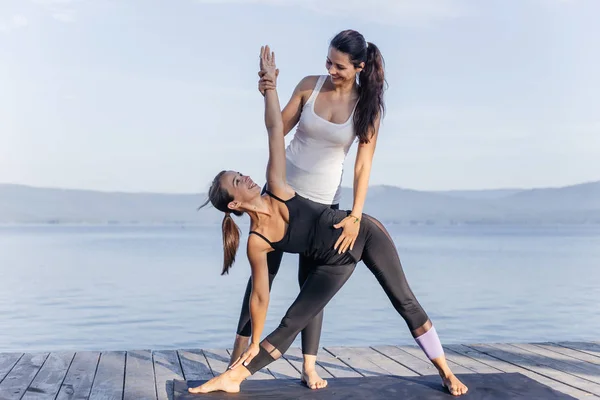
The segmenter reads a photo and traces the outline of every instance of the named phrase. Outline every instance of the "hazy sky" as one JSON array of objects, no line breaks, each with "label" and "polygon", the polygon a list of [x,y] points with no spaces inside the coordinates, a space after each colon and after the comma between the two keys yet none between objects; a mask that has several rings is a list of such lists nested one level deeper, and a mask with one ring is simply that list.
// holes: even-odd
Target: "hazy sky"
[{"label": "hazy sky", "polygon": [[[387,114],[381,129],[370,182],[425,190],[559,186],[600,179],[600,1],[596,0],[381,0],[327,0],[172,0],[1,0],[0,5],[0,182],[43,186],[125,191],[204,192],[215,173],[224,168],[241,170],[263,183],[267,152],[262,97],[256,89],[259,46],[268,42],[276,52],[280,71],[279,88],[282,104],[287,101],[296,83],[305,75],[326,73],[324,65],[329,40],[341,29],[354,28],[380,47],[386,62],[389,89],[386,95]],[[344,186],[351,186],[355,145],[346,162]]]}]

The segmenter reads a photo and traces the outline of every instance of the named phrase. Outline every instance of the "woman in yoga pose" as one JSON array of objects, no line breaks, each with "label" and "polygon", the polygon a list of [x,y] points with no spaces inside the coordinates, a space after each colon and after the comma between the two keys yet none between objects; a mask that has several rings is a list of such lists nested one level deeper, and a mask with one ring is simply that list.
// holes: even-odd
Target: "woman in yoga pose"
[{"label": "woman in yoga pose", "polygon": [[[260,187],[249,177],[235,171],[221,171],[214,179],[209,192],[209,200],[214,207],[223,212],[224,273],[233,265],[239,241],[239,231],[230,213],[240,216],[247,212],[251,220],[251,229],[247,244],[247,254],[252,272],[252,291],[250,297],[250,311],[252,323],[252,338],[249,346],[227,371],[198,387],[188,389],[192,393],[206,393],[214,391],[238,392],[242,381],[284,354],[300,331],[321,311],[351,276],[357,262],[362,260],[374,274],[395,308],[405,321],[416,341],[439,372],[444,386],[454,395],[467,393],[467,387],[454,376],[445,359],[444,352],[434,327],[408,285],[393,241],[380,222],[365,214],[354,244],[345,253],[333,248],[341,233],[334,225],[352,214],[348,211],[337,210],[309,201],[296,193],[286,182],[286,167],[283,128],[277,92],[274,88],[265,92],[265,122],[269,138],[269,157],[266,176],[267,192],[262,196]],[[267,254],[274,250],[300,254],[312,260],[313,265],[297,297],[276,329],[261,341],[269,300],[269,281]],[[274,56],[267,47],[261,48],[261,67],[274,83],[276,71]]]},{"label": "woman in yoga pose", "polygon": [[[354,169],[354,199],[351,216],[343,219],[336,226],[342,233],[334,246],[344,252],[353,245],[359,231],[381,116],[384,109],[383,95],[385,82],[383,57],[376,45],[367,42],[358,31],[346,30],[339,33],[331,40],[326,61],[328,75],[304,77],[298,84],[290,100],[281,112],[284,137],[297,125],[294,136],[286,150],[286,181],[301,196],[314,202],[337,209],[340,201],[343,166],[348,152],[354,141],[359,140]],[[324,388],[328,382],[317,375],[315,364],[321,332],[323,312],[318,312],[301,332],[303,360],[302,379],[310,389]],[[249,279],[243,300],[230,362],[234,363],[248,345],[252,330],[249,305],[253,279]],[[267,257],[270,286],[279,269],[283,254],[281,250],[272,250]],[[299,254],[298,281],[301,287],[313,266],[313,261]],[[273,83],[261,69],[259,87],[261,93],[272,87]]]}]

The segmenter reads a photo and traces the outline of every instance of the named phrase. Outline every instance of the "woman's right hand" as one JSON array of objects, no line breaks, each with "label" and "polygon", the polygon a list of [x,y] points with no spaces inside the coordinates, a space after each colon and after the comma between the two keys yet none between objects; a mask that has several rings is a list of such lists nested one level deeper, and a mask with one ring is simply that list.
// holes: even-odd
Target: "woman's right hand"
[{"label": "woman's right hand", "polygon": [[230,367],[230,369],[236,368],[240,365],[248,366],[251,360],[259,353],[260,349],[259,344],[254,343],[250,343],[250,344],[246,350]]}]

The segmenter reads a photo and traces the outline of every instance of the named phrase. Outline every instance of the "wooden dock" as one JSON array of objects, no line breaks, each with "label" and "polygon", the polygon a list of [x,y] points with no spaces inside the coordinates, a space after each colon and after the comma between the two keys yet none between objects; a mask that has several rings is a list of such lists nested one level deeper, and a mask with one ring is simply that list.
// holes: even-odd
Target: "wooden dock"
[{"label": "wooden dock", "polygon": [[[201,380],[210,378],[224,371],[229,359],[229,351],[222,349],[190,349],[186,350],[137,350],[133,351],[26,353],[0,353],[0,400],[85,399],[162,400],[173,399],[173,379]],[[600,398],[600,342],[558,342],[527,344],[482,344],[445,346],[446,356],[453,371],[458,374],[476,374],[518,372],[554,389],[577,398]],[[319,373],[325,378],[391,375],[407,376],[434,375],[436,371],[417,346],[374,346],[370,347],[325,347],[321,349],[318,358]],[[299,379],[302,359],[299,348],[292,348],[285,356],[249,379]]]}]

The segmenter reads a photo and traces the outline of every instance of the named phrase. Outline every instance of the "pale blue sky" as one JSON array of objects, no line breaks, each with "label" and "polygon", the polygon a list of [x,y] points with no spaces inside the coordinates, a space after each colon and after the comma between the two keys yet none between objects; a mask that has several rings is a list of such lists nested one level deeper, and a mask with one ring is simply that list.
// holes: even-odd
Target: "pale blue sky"
[{"label": "pale blue sky", "polygon": [[[1,0],[0,5],[0,182],[44,186],[126,191],[203,192],[216,172],[223,168],[237,169],[263,182],[267,152],[260,95],[256,89],[258,50],[266,42],[275,49],[280,70],[279,90],[282,103],[287,101],[295,84],[305,75],[326,73],[324,64],[329,40],[341,29],[354,28],[380,47],[386,61],[389,88],[386,98],[388,112],[381,129],[370,182],[427,190],[559,186],[600,179],[600,0],[444,0],[382,1],[328,0],[177,1],[71,0]],[[351,186],[355,147],[347,160],[344,186]]]}]

